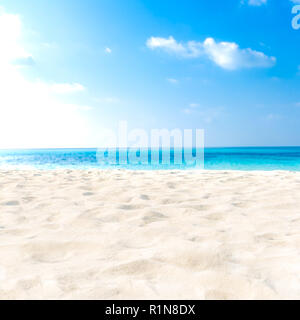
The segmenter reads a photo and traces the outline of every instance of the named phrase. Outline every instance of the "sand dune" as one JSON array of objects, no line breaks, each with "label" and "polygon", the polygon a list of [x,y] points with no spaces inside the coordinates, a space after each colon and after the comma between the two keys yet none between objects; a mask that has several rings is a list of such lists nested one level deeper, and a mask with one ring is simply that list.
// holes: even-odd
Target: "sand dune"
[{"label": "sand dune", "polygon": [[0,171],[0,299],[7,299],[221,299],[300,299],[300,173],[290,172],[232,172],[164,171],[158,172],[61,170],[57,171]]}]

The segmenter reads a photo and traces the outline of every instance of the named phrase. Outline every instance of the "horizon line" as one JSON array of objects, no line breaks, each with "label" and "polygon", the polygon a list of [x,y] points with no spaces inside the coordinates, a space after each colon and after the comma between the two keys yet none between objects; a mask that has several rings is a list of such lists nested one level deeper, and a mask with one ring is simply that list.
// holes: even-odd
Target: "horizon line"
[{"label": "horizon line", "polygon": [[[38,150],[91,150],[104,149],[100,147],[32,147],[30,148],[0,148],[0,151],[7,151]],[[242,145],[244,146],[204,146],[204,149],[221,148],[300,148],[300,145],[288,145],[268,146],[253,146],[255,145],[248,146]],[[139,149],[151,149],[151,147],[147,147],[143,148],[142,147]],[[121,148],[116,148],[119,149],[123,149]],[[108,149],[105,147],[104,147],[104,148]],[[113,148],[108,148],[111,149]]]}]

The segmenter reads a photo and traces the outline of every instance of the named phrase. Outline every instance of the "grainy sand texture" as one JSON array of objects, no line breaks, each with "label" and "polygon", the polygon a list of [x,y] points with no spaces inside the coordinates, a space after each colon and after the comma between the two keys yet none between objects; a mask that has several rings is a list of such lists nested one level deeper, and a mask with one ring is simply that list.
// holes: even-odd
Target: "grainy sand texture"
[{"label": "grainy sand texture", "polygon": [[138,171],[99,170],[83,171],[78,170],[34,171],[0,171],[0,299],[289,299],[300,299],[300,173],[292,172]]}]

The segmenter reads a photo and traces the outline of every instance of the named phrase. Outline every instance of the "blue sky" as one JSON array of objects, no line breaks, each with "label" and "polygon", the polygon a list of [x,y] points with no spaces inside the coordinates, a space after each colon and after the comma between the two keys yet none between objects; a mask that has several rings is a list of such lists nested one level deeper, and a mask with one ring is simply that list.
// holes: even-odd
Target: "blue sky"
[{"label": "blue sky", "polygon": [[292,8],[298,1],[282,0],[171,1],[145,0],[0,0],[0,38],[2,49],[0,55],[0,83],[2,90],[0,97],[0,148],[31,147],[96,147],[101,139],[103,128],[115,128],[120,120],[127,120],[130,128],[205,128],[206,146],[249,146],[300,145],[300,31],[292,28]]}]

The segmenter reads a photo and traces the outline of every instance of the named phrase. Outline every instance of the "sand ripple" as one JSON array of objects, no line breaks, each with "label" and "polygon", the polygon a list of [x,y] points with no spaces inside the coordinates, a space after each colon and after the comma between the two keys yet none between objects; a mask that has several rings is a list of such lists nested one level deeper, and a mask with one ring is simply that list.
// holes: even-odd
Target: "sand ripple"
[{"label": "sand ripple", "polygon": [[300,299],[300,173],[286,172],[203,172],[191,171],[153,172],[60,170],[62,171],[0,171],[0,299],[141,299]]}]

